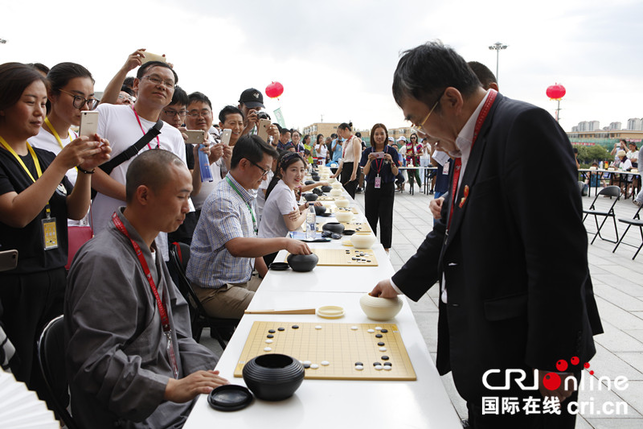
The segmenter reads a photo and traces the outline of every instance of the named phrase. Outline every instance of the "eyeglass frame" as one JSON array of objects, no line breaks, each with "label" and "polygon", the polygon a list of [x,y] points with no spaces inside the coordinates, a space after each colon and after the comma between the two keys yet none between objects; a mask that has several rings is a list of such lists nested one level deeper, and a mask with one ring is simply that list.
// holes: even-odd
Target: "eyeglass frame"
[{"label": "eyeglass frame", "polygon": [[142,77],[142,79],[146,79],[156,86],[162,86],[168,89],[175,89],[176,83],[172,80],[171,84],[157,76],[153,75],[146,75]]},{"label": "eyeglass frame", "polygon": [[416,124],[412,123],[412,129],[418,133],[426,136],[427,134],[423,129],[425,123],[426,123],[430,116],[438,105],[440,101],[441,97],[436,101],[436,102],[424,119],[420,124]]},{"label": "eyeglass frame", "polygon": [[203,109],[200,111],[191,111],[187,112],[187,116],[189,116],[192,118],[198,118],[199,116],[206,117],[206,115],[207,115],[211,116],[213,113],[211,110],[207,109]]},{"label": "eyeglass frame", "polygon": [[253,165],[260,169],[262,172],[262,176],[263,178],[267,177],[267,176],[271,170],[269,169],[267,170],[262,167],[249,159],[245,158],[249,162]]},{"label": "eyeglass frame", "polygon": [[[90,111],[96,108],[100,102],[100,100],[93,98],[87,99],[81,96],[62,89],[59,89],[60,92],[70,95],[73,99],[72,103],[74,107],[80,110],[86,105]],[[82,100],[81,106],[77,106],[77,100]],[[88,106],[90,102],[95,102],[95,105],[92,107]]]},{"label": "eyeglass frame", "polygon": [[185,118],[189,113],[187,110],[175,111],[177,110],[169,109],[163,109],[164,113],[169,116],[173,118],[176,114],[177,115],[181,118]]}]

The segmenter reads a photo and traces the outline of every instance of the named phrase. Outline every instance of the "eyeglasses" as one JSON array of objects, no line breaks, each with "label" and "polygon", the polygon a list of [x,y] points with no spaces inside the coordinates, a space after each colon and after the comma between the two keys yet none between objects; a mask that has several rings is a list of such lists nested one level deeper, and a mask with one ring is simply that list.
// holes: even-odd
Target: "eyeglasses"
[{"label": "eyeglasses", "polygon": [[188,113],[187,110],[183,110],[177,111],[173,109],[164,109],[164,113],[169,116],[172,117],[176,116],[177,115],[182,118],[186,117]]},{"label": "eyeglasses", "polygon": [[85,99],[85,98],[79,95],[60,89],[60,92],[64,93],[73,97],[73,106],[78,109],[82,109],[86,104],[88,109],[89,110],[94,110],[97,106],[99,104],[99,100],[94,98],[89,99]]},{"label": "eyeglasses", "polygon": [[160,86],[164,86],[169,89],[174,89],[175,85],[174,81],[168,80],[163,80],[160,78],[154,75],[148,75],[143,77],[143,78],[148,80],[151,82],[155,85]]},{"label": "eyeglasses", "polygon": [[423,129],[424,125],[427,121],[430,116],[439,103],[441,96],[436,102],[424,119],[421,123],[417,124],[412,123],[412,127],[414,131],[423,135],[427,135],[427,134]]},{"label": "eyeglasses", "polygon": [[200,116],[206,117],[211,115],[212,113],[212,111],[207,109],[202,109],[204,110],[198,111],[196,110],[188,112],[187,115],[188,115],[192,118],[197,118]]},{"label": "eyeglasses", "polygon": [[119,96],[118,94],[118,99],[123,100],[123,104],[129,105],[134,103],[135,100],[131,96],[127,95],[120,94]]},{"label": "eyeglasses", "polygon": [[250,160],[248,160],[250,163],[258,168],[262,171],[262,177],[266,177],[269,174],[270,170],[267,170],[262,167],[254,162]]}]

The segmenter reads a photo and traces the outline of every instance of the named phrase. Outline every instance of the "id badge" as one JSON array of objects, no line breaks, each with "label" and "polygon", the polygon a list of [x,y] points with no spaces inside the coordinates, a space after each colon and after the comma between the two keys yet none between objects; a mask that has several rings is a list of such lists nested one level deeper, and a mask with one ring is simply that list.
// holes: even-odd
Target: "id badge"
[{"label": "id badge", "polygon": [[374,183],[374,188],[376,189],[380,189],[381,185],[381,178],[378,174],[375,178]]},{"label": "id badge", "polygon": [[445,163],[443,167],[443,171],[442,174],[447,175],[449,174],[450,164],[451,163]]},{"label": "id badge", "polygon": [[43,232],[43,236],[44,250],[50,250],[58,248],[57,232],[56,225],[56,219],[52,217],[42,219]]}]

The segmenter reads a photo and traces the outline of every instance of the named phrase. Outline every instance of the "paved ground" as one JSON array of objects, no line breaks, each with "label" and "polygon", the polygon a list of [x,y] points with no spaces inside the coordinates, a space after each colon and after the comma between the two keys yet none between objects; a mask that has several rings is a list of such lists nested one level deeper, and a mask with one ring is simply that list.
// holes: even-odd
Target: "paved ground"
[{"label": "paved ground", "polygon": [[[576,428],[611,428],[626,429],[643,427],[643,250],[635,262],[631,259],[636,249],[622,244],[613,254],[614,244],[599,239],[587,249],[593,282],[605,333],[596,337],[597,355],[591,360],[591,367],[595,372],[593,390],[581,393],[580,402],[588,402],[588,408],[577,421]],[[395,207],[393,245],[389,255],[394,268],[400,268],[407,259],[411,257],[433,226],[432,217],[428,209],[429,203],[433,196],[417,192],[413,195],[396,193]],[[418,303],[410,304],[434,361],[437,349],[437,288],[433,287]],[[460,417],[466,418],[466,406],[455,390],[451,376],[447,375],[442,380]],[[632,218],[637,208],[629,201],[618,201],[615,209],[617,217]],[[628,378],[627,388],[607,390],[608,379],[612,381],[619,376]],[[626,411],[618,415],[605,416],[603,405],[613,403],[614,409],[627,407]],[[637,228],[629,231],[624,242],[639,245],[641,238]],[[220,352],[218,344],[210,339],[206,329],[201,340],[214,350]],[[597,202],[598,208],[607,209],[612,201],[601,196]],[[596,228],[592,220],[588,218],[585,222],[591,239]],[[613,225],[606,224],[603,231],[608,238],[614,238]],[[585,209],[592,203],[593,197],[583,197]],[[363,194],[357,194],[357,202],[363,206]],[[600,390],[595,377],[603,377]],[[624,228],[619,222],[619,234]]]}]

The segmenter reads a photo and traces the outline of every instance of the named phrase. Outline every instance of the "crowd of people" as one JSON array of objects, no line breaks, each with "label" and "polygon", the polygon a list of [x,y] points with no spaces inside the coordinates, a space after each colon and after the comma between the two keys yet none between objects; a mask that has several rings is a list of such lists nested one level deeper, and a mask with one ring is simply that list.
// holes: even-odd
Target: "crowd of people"
[{"label": "crowd of people", "polygon": [[[337,166],[334,175],[352,197],[364,187],[366,218],[387,251],[391,246],[395,190],[404,182],[401,165],[420,166],[424,156],[438,168],[431,181],[437,224],[417,252],[392,279],[381,281],[370,294],[389,298],[403,292],[416,300],[441,277],[439,369],[443,373],[453,369],[458,389],[470,404],[470,419],[483,427],[486,421],[479,408],[481,374],[486,367],[550,369],[556,360],[574,353],[587,362],[594,352],[591,334],[601,331],[589,280],[579,200],[561,215],[564,229],[555,229],[561,252],[551,250],[542,240],[552,232],[532,230],[530,202],[517,199],[531,185],[520,165],[529,159],[514,141],[512,124],[521,122],[555,159],[565,186],[576,185],[566,168],[573,157],[561,142],[568,141],[554,123],[533,107],[503,97],[453,51],[435,42],[404,53],[394,77],[394,96],[416,131],[395,142],[383,123],[373,125],[368,148],[350,123],[342,123],[332,136],[306,135],[273,122],[261,130],[261,121],[270,118],[263,104],[263,95],[253,87],[242,91],[238,101],[216,111],[208,96],[198,91],[188,93],[178,86],[180,69],[163,61],[147,61],[144,48],[133,52],[105,89],[101,101],[95,97],[92,74],[78,63],[61,63],[50,68],[9,62],[0,66],[0,250],[18,250],[17,266],[0,273],[0,319],[6,332],[3,366],[46,399],[34,348],[39,334],[50,319],[64,312],[67,343],[67,366],[73,415],[83,427],[180,427],[197,396],[228,382],[214,370],[218,357],[191,338],[187,304],[174,285],[167,265],[170,243],[177,241],[191,245],[186,274],[205,310],[214,317],[240,319],[278,251],[284,249],[293,254],[311,254],[307,243],[286,236],[305,222],[308,203],[299,203],[301,194],[326,182],[304,183],[306,173],[321,164]],[[77,228],[90,224],[95,236],[71,255],[72,241],[80,240]],[[98,111],[96,132],[84,133],[81,124],[85,112]],[[565,274],[556,281],[534,272],[556,266]],[[493,267],[500,261],[510,267],[511,275],[499,280]],[[552,304],[565,323],[549,320],[542,310]],[[496,122],[485,121],[484,136],[473,151],[479,128],[488,113]],[[423,184],[417,170],[409,170],[408,181]],[[497,314],[490,316],[482,310],[491,299]],[[545,351],[556,331],[558,348]],[[468,358],[490,348],[473,366]],[[553,303],[548,298],[553,293],[562,298]],[[574,258],[574,268],[561,264]],[[443,198],[449,190],[459,198]],[[524,111],[525,122],[515,118]]]}]

